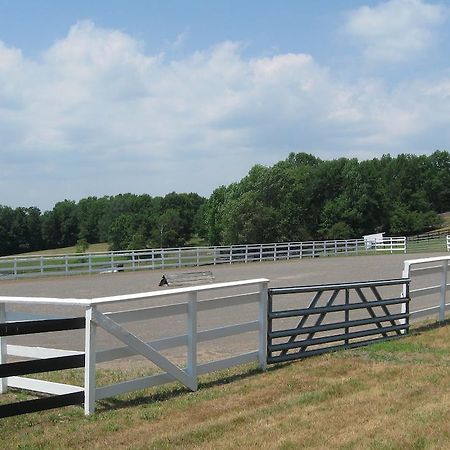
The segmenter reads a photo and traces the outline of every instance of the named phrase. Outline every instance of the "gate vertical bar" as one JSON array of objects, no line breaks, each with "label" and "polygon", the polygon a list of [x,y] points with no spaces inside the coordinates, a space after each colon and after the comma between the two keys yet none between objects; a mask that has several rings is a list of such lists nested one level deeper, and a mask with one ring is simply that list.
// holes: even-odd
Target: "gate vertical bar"
[{"label": "gate vertical bar", "polygon": [[[404,320],[407,327],[405,330],[401,330],[402,335],[403,334],[407,334],[409,333],[410,315],[409,306],[410,300],[409,287],[409,283],[405,283],[406,288],[405,293],[406,291],[405,304],[405,308],[404,308],[406,315],[407,313],[407,318],[405,319]],[[402,309],[403,311],[403,306]]]},{"label": "gate vertical bar", "polygon": [[[7,361],[7,346],[6,337],[0,337],[0,364],[5,364]],[[4,303],[0,303],[0,323],[6,322],[6,311]],[[6,393],[7,389],[7,378],[0,378],[0,394]]]},{"label": "gate vertical bar", "polygon": [[85,397],[84,404],[84,409],[85,415],[89,415],[95,412],[96,381],[96,325],[92,318],[96,308],[94,305],[86,308],[85,339],[85,370],[84,393]]},{"label": "gate vertical bar", "polygon": [[267,354],[268,346],[267,347],[268,338],[268,282],[264,282],[260,284],[259,297],[259,361],[260,367],[263,371],[267,370]]},{"label": "gate vertical bar", "polygon": [[188,307],[187,342],[188,351],[187,354],[187,371],[190,376],[195,380],[195,385],[193,390],[197,390],[198,386],[197,377],[197,292],[192,292],[188,294]]},{"label": "gate vertical bar", "polygon": [[445,310],[447,283],[448,262],[446,260],[442,262],[441,277],[440,301],[439,314],[439,322],[443,322],[445,319]]},{"label": "gate vertical bar", "polygon": [[[345,305],[348,306],[349,304],[349,289],[345,289]],[[345,322],[349,323],[348,322],[350,321],[350,313],[349,309],[346,309],[345,312]],[[349,326],[345,327],[345,334],[348,335],[349,331]],[[349,344],[349,340],[347,339],[345,339],[345,345],[347,345]]]}]

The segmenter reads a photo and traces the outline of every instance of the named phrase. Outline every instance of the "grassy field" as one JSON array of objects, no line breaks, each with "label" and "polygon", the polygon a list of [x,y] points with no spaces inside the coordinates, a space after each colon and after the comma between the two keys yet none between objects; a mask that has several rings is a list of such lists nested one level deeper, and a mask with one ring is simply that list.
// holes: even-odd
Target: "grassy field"
[{"label": "grassy field", "polygon": [[[150,389],[100,403],[96,415],[85,418],[81,407],[71,407],[0,420],[3,448],[39,449],[56,448],[194,448],[266,448],[289,449],[299,448],[382,449],[426,449],[450,447],[450,378],[448,374],[450,363],[450,326],[447,322],[446,326],[416,328],[409,337],[350,351],[345,351],[269,368],[266,373],[261,373],[253,366],[244,366],[203,378],[198,392],[192,393],[177,385]],[[98,380],[102,384],[125,374],[104,370]],[[2,395],[1,402],[27,398],[23,392]],[[66,381],[73,382],[81,379],[81,372],[71,371]],[[62,379],[55,372],[51,378]]]},{"label": "grassy field", "polygon": [[[76,253],[76,246],[72,246],[70,247],[66,247],[54,249],[44,250],[19,254],[15,255],[11,255],[11,257],[16,256],[30,256],[41,255],[45,256],[60,255],[71,254]],[[96,252],[104,252],[109,251],[109,243],[99,243],[97,244],[90,244],[85,253]]]}]

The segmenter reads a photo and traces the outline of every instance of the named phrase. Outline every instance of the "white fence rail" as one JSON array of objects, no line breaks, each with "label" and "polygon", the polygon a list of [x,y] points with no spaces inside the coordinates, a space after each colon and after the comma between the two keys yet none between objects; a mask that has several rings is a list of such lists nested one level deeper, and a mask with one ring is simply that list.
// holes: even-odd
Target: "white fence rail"
[{"label": "white fence rail", "polygon": [[47,256],[17,257],[13,258],[7,257],[0,258],[0,279],[25,278],[46,275],[62,275],[129,271],[183,267],[197,267],[206,265],[229,264],[241,262],[270,261],[296,259],[343,254],[355,254],[371,252],[406,252],[406,237],[386,237],[381,241],[374,243],[368,242],[363,239],[317,241],[278,243],[203,247],[190,247],[90,253],[86,254],[72,254]]},{"label": "white fence rail", "polygon": [[447,235],[446,239],[447,247],[447,251],[450,252],[450,235]]},{"label": "white fence rail", "polygon": [[446,303],[446,294],[450,287],[448,283],[448,266],[450,259],[450,256],[445,257],[438,257],[410,260],[404,261],[403,277],[412,279],[409,294],[411,298],[410,307],[411,319],[422,317],[430,316],[437,314],[439,322],[445,320],[445,313],[450,307],[450,303]]},{"label": "white fence rail", "polygon": [[[268,279],[248,280],[111,297],[88,299],[68,299],[17,297],[0,297],[0,321],[29,320],[36,319],[35,315],[14,312],[9,308],[14,305],[33,305],[46,304],[84,307],[86,322],[84,351],[85,355],[84,387],[68,385],[29,378],[17,377],[3,378],[0,385],[2,394],[10,386],[43,393],[62,394],[84,391],[86,415],[94,412],[97,400],[177,380],[192,390],[197,390],[197,376],[203,374],[245,363],[257,361],[262,369],[266,369],[267,329],[267,301]],[[96,385],[97,364],[128,357],[139,354],[154,364],[164,372],[100,387]],[[214,361],[198,363],[198,343],[251,332],[257,332],[258,339],[253,350]],[[124,324],[164,317],[185,316],[187,333],[148,341],[134,335]],[[198,313],[209,310],[218,310],[217,317],[221,317],[220,309],[252,304],[256,305],[254,316],[250,321],[229,324],[200,330],[198,324]],[[0,363],[6,363],[10,356],[25,358],[49,358],[60,356],[77,355],[84,352],[6,344],[6,337],[0,337]],[[180,368],[160,352],[182,346],[186,347],[186,367]],[[97,332],[99,327],[121,342],[120,346],[100,350],[97,343]],[[132,301],[149,302],[144,308],[124,309]],[[154,303],[175,298],[182,302],[156,306]],[[106,305],[113,307],[114,311],[102,312]],[[218,297],[211,296],[217,292],[224,294]]]}]

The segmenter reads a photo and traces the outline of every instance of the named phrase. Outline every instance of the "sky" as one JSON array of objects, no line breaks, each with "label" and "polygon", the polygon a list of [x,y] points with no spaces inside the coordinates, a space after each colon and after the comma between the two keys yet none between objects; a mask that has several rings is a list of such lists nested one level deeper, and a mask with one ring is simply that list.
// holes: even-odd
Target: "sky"
[{"label": "sky", "polygon": [[402,153],[429,154],[436,150],[450,150],[450,1],[400,0],[374,1],[338,0],[264,0],[228,1],[80,0],[69,2],[42,0],[0,0],[0,205],[17,206],[36,206],[46,211],[60,200],[126,193],[161,195],[171,192],[195,192],[207,196],[218,186],[240,180],[254,164],[271,165],[295,152],[308,152],[324,159],[347,157],[366,159]]}]

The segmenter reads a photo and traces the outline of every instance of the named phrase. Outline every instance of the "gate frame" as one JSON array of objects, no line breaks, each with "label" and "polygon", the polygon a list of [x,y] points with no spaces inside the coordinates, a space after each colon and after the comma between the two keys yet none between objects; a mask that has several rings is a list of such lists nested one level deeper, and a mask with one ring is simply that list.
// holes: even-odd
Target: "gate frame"
[{"label": "gate frame", "polygon": [[[270,288],[268,292],[268,331],[267,360],[269,364],[295,360],[336,350],[360,347],[374,342],[401,337],[409,328],[409,278],[380,280],[331,284]],[[305,293],[315,293],[308,307],[296,309],[273,311],[273,296],[286,294]],[[285,330],[273,331],[272,323],[274,319],[290,318],[288,317],[301,317],[297,327]],[[400,285],[404,286],[401,296],[397,298],[383,299],[379,293],[377,287],[391,286]],[[344,312],[345,316],[344,322],[337,322],[321,325],[327,314],[332,312]],[[365,309],[369,312],[370,318],[349,320],[349,312],[356,309]],[[343,328],[344,334],[314,338],[315,334],[322,331],[338,330]],[[325,306],[317,307],[317,303],[325,291],[333,291]],[[352,332],[348,330],[353,326],[368,325],[373,323],[377,328]],[[391,314],[386,306],[396,304],[402,305],[401,314]],[[310,345],[316,345],[344,341],[344,344],[306,350]],[[355,290],[361,302],[352,304],[349,301],[349,290]],[[377,300],[369,302],[361,289],[370,288]],[[333,305],[339,293],[345,289],[345,304]],[[383,337],[350,343],[350,340],[379,334]],[[305,327],[306,320],[312,315],[319,315],[314,325]],[[289,337],[289,341],[279,344],[272,344],[274,338]],[[374,307],[381,307],[385,316],[377,316],[373,310]],[[305,340],[296,341],[297,337],[303,334],[308,334]],[[293,348],[301,348],[296,353],[286,353]],[[392,326],[386,327],[381,325],[382,322],[390,322]],[[397,336],[388,336],[388,332],[395,332]],[[282,351],[279,355],[274,356],[273,351]]]}]

